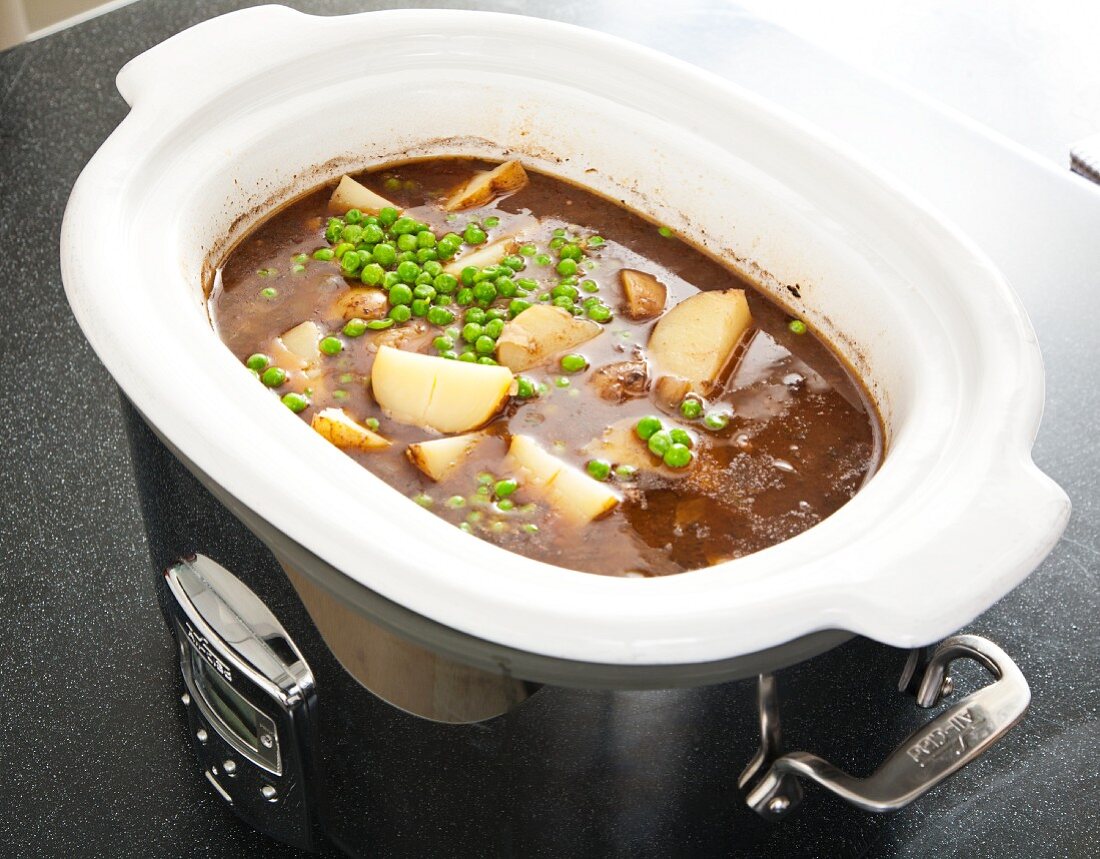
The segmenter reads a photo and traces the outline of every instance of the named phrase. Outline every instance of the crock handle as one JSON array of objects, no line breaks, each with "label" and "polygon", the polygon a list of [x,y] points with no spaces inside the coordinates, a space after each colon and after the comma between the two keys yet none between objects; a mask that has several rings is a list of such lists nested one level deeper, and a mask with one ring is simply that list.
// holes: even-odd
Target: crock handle
[{"label": "crock handle", "polygon": [[[116,75],[116,88],[131,107],[146,93],[165,93],[177,100],[194,96],[200,99],[238,79],[243,80],[257,71],[266,63],[274,64],[285,58],[285,52],[293,50],[295,41],[306,22],[323,20],[284,6],[269,5],[248,8],[210,19],[182,31],[130,60]],[[287,43],[282,46],[274,42],[285,38]]]},{"label": "crock handle", "polygon": [[781,817],[797,804],[798,796],[791,796],[791,784],[799,778],[809,778],[853,805],[868,811],[885,812],[904,807],[987,750],[1020,720],[1030,703],[1030,689],[1020,670],[1000,647],[981,637],[961,634],[944,641],[931,653],[917,692],[917,704],[931,708],[952,687],[946,671],[954,659],[969,658],[984,666],[995,677],[995,682],[965,697],[907,738],[870,777],[858,779],[814,755],[804,752],[790,752],[772,761],[770,768],[747,793],[746,802],[767,819]]}]

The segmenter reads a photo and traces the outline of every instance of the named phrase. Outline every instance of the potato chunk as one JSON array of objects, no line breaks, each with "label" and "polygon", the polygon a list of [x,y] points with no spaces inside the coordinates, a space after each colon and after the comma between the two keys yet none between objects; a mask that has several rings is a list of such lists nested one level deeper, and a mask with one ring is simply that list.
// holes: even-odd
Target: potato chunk
[{"label": "potato chunk", "polygon": [[432,480],[438,481],[442,480],[452,473],[484,438],[484,434],[475,432],[409,444],[405,453],[411,462]]},{"label": "potato chunk", "polygon": [[508,456],[519,472],[521,486],[541,496],[566,520],[579,524],[585,524],[613,509],[621,499],[609,486],[590,477],[582,471],[547,452],[531,436],[517,435],[512,438]]},{"label": "potato chunk", "polygon": [[527,184],[528,178],[523,166],[517,161],[513,160],[502,163],[492,170],[479,173],[466,182],[445,201],[444,208],[448,211],[456,211],[485,205],[501,195],[518,190]]},{"label": "potato chunk", "polygon": [[514,372],[519,372],[541,364],[558,353],[572,348],[592,339],[601,333],[601,325],[590,320],[574,317],[564,309],[543,304],[537,304],[525,310],[506,324],[497,342],[497,360]]},{"label": "potato chunk", "polygon": [[305,321],[283,333],[280,337],[281,344],[289,351],[308,363],[317,360],[319,356],[318,344],[324,334],[314,321]]},{"label": "potato chunk", "polygon": [[667,402],[674,402],[692,390],[706,396],[711,393],[729,366],[739,343],[753,323],[743,289],[700,292],[679,303],[658,321],[649,339],[649,354],[661,379],[657,388],[658,395]]},{"label": "potato chunk", "polygon": [[375,399],[392,419],[446,433],[465,432],[485,424],[502,408],[508,397],[513,380],[512,374],[506,367],[462,362],[381,346],[371,371],[372,389]]},{"label": "potato chunk", "polygon": [[386,314],[388,301],[387,294],[384,290],[373,287],[352,287],[342,293],[334,303],[332,315],[340,317],[347,321],[357,317],[366,320],[379,319]]},{"label": "potato chunk", "polygon": [[327,408],[314,414],[311,423],[313,429],[337,447],[365,451],[377,451],[386,449],[391,445],[390,441],[352,419],[341,408]]},{"label": "potato chunk", "polygon": [[505,257],[512,253],[519,244],[515,234],[498,239],[475,250],[463,254],[445,265],[443,271],[458,277],[464,268],[471,266],[482,268],[498,264]]},{"label": "potato chunk", "polygon": [[383,208],[391,207],[400,211],[400,208],[360,183],[344,174],[330,198],[329,205],[330,211],[341,215],[351,209],[358,209],[363,212],[375,215]]},{"label": "potato chunk", "polygon": [[626,301],[622,311],[630,319],[638,321],[654,318],[663,312],[667,297],[667,288],[651,274],[630,269],[621,269],[620,274],[620,281]]}]

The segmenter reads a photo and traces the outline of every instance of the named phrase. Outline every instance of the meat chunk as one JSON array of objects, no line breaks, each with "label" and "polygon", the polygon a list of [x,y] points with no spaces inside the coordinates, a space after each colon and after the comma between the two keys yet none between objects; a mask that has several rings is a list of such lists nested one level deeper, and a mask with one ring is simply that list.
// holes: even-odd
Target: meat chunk
[{"label": "meat chunk", "polygon": [[645,396],[649,385],[647,365],[644,360],[636,359],[603,366],[596,370],[591,376],[589,381],[600,398],[610,402],[621,403],[628,400]]}]

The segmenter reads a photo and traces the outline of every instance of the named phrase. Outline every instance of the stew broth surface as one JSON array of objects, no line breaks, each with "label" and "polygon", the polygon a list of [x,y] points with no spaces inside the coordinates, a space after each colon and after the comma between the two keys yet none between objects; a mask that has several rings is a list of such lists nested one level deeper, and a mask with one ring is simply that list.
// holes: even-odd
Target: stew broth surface
[{"label": "stew broth surface", "polygon": [[[691,570],[752,553],[798,534],[832,514],[855,494],[877,466],[882,454],[880,423],[870,399],[845,365],[811,332],[792,332],[790,315],[745,279],[657,225],[592,192],[530,170],[526,187],[483,206],[449,215],[438,202],[477,171],[496,165],[471,159],[441,158],[381,167],[355,177],[440,236],[476,221],[491,241],[524,226],[523,241],[538,247],[515,277],[538,280],[539,290],[522,296],[534,304],[560,280],[549,245],[557,229],[579,239],[598,234],[605,243],[585,250],[583,279],[596,282],[600,300],[616,311],[599,336],[571,350],[588,359],[584,372],[563,372],[558,358],[516,374],[546,387],[538,398],[511,398],[484,430],[489,436],[444,480],[435,483],[406,457],[407,444],[439,437],[439,433],[389,419],[373,398],[368,385],[379,342],[397,343],[400,348],[437,356],[434,338],[463,325],[462,307],[451,306],[457,317],[452,326],[434,326],[421,319],[352,337],[341,334],[346,318],[335,302],[361,281],[343,274],[339,261],[314,259],[313,252],[325,247],[331,187],[314,191],[268,217],[233,248],[215,277],[208,308],[216,332],[242,362],[257,353],[268,355],[289,374],[275,394],[303,393],[310,403],[299,415],[308,422],[318,411],[335,406],[360,423],[376,418],[379,434],[393,443],[383,451],[347,451],[349,455],[400,492],[463,529],[514,552],[576,570],[613,575],[658,576]],[[668,288],[667,311],[699,290],[744,289],[755,327],[742,341],[739,359],[720,390],[706,398],[705,411],[728,414],[728,426],[717,431],[655,402],[652,385],[620,403],[600,397],[600,367],[627,361],[645,361],[648,338],[657,320],[633,321],[618,309],[624,300],[618,274],[623,267],[652,274]],[[592,445],[609,425],[658,414],[666,428],[683,427],[694,437],[693,462],[683,469],[655,466],[621,478],[613,469],[608,483],[623,499],[609,514],[585,524],[576,524],[521,480],[506,510],[492,500],[496,480],[518,476],[506,454],[511,435],[531,435],[548,452],[580,468],[594,457]],[[319,354],[312,366],[301,370],[280,346],[279,336],[308,319],[343,343],[338,355]],[[544,252],[553,258],[548,266],[536,261]],[[475,250],[463,244],[457,258]]]}]

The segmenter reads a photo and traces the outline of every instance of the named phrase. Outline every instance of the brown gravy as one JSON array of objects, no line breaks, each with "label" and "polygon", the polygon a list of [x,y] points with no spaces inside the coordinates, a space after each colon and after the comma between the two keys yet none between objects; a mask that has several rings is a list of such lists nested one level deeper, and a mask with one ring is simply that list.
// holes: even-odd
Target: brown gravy
[{"label": "brown gravy", "polygon": [[[812,527],[848,501],[875,470],[882,455],[881,425],[869,397],[847,367],[811,332],[796,335],[789,327],[790,315],[742,277],[646,219],[582,188],[530,171],[527,187],[486,206],[448,217],[437,203],[449,190],[492,164],[455,157],[390,165],[355,177],[440,234],[497,216],[488,240],[533,215],[539,220],[538,231],[527,238],[545,253],[555,229],[599,235],[606,242],[585,257],[596,265],[583,276],[596,282],[603,300],[614,309],[621,301],[618,271],[626,267],[654,274],[669,289],[668,308],[699,290],[743,288],[756,326],[724,391],[708,400],[707,410],[724,409],[730,416],[727,427],[715,432],[674,412],[660,412],[649,396],[611,403],[597,394],[593,378],[602,366],[642,356],[655,320],[633,322],[618,312],[600,335],[577,349],[590,363],[585,373],[564,373],[555,361],[520,374],[546,387],[540,398],[512,399],[486,429],[492,435],[452,474],[437,484],[410,463],[404,452],[407,444],[431,438],[434,433],[388,419],[368,392],[376,331],[344,340],[341,353],[323,357],[312,374],[293,371],[276,393],[307,392],[310,405],[299,415],[308,421],[317,410],[339,406],[358,421],[377,418],[379,433],[394,443],[386,451],[348,454],[407,497],[417,498],[439,516],[511,551],[568,568],[602,574],[656,576],[696,569],[763,549]],[[267,218],[230,251],[212,287],[208,308],[214,327],[229,349],[243,361],[254,353],[272,354],[275,338],[305,320],[314,320],[326,333],[339,337],[344,320],[332,303],[359,279],[344,277],[339,262],[313,259],[314,250],[324,248],[330,187],[313,191]],[[480,475],[509,476],[503,463],[510,433],[531,434],[550,452],[583,469],[590,456],[583,450],[611,423],[659,413],[666,424],[688,427],[698,439],[695,464],[680,477],[642,470],[632,479],[611,478],[624,499],[609,515],[584,525],[569,525],[541,499],[519,487],[511,509],[503,511],[478,491]],[[537,279],[543,292],[558,282],[554,264],[540,266],[533,256],[516,276]],[[432,340],[443,328],[429,327],[402,347],[435,355]],[[461,507],[446,503],[457,496],[467,500]]]}]

